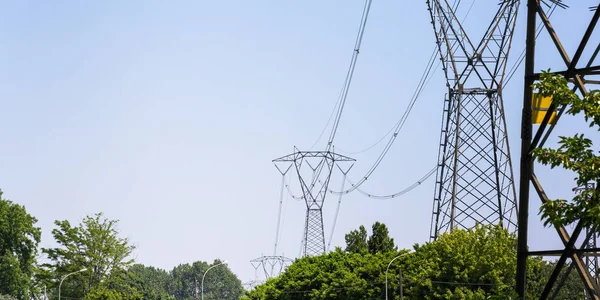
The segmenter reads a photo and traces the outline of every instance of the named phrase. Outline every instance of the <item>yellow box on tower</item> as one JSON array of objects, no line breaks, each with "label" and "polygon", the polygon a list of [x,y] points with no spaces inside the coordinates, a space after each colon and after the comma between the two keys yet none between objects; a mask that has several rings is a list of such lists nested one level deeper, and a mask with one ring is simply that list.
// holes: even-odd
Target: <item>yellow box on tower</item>
[{"label": "yellow box on tower", "polygon": [[[552,102],[552,96],[543,97],[542,95],[534,93],[532,101],[532,124],[541,124]],[[556,124],[556,111],[554,111],[550,117],[548,124]]]}]

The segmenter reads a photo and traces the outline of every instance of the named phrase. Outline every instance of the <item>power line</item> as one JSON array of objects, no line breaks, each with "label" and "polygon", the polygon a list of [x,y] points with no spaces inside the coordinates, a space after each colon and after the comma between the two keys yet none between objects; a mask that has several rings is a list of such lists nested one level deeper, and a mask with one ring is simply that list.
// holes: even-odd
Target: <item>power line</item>
[{"label": "power line", "polygon": [[[427,71],[423,72],[423,73],[419,81],[419,84],[415,90],[412,96],[411,101],[416,97],[418,98],[424,89],[430,81],[432,77],[431,75],[436,72],[441,62],[438,62],[432,72],[429,66],[434,63],[437,52],[437,48],[434,47],[426,68]],[[373,148],[379,144],[387,137],[403,122],[403,118],[400,118],[388,131],[388,132],[373,144],[370,146],[362,150],[352,152],[343,150],[338,147],[336,147],[338,151],[348,154],[358,154],[363,153]],[[425,84],[421,84],[424,80]]]},{"label": "power line", "polygon": [[338,99],[325,125],[316,141],[309,148],[309,150],[313,149],[323,136],[334,115],[337,115],[328,141],[328,150],[332,144],[340,121],[342,112],[344,108],[347,96],[354,72],[364,33],[372,1],[373,0],[367,0],[364,7],[358,32],[353,52],[344,83],[338,97]]},{"label": "power line", "polygon": [[[344,85],[332,112],[329,117],[328,121],[317,139],[312,145],[309,150],[313,148],[318,142],[322,137],[332,118],[335,112],[339,105],[345,90],[346,90],[346,83]],[[395,125],[389,129],[389,131],[373,144],[365,149],[358,151],[350,152],[352,151],[345,151],[338,148],[339,151],[348,154],[358,154],[363,153],[371,149],[376,146],[384,140],[398,125]],[[430,59],[427,65],[432,64],[435,59],[437,52],[437,47],[434,46]],[[473,0],[470,6],[463,19],[463,21],[467,18],[476,0]],[[426,87],[431,79],[431,75],[425,85],[421,89],[418,94]],[[460,0],[459,0],[454,3],[455,9],[460,4]],[[435,73],[441,62],[439,62],[436,66],[433,71]],[[422,80],[426,73],[425,71],[420,79]],[[402,121],[400,120],[396,124]],[[415,89],[415,94],[417,91]]]},{"label": "power line", "polygon": [[[406,188],[398,192],[392,194],[386,195],[375,195],[366,192],[360,188],[356,188],[356,191],[368,197],[376,199],[388,199],[395,198],[399,196],[403,195],[411,191],[415,188],[419,186],[426,180],[432,176],[437,168],[436,166],[417,181]],[[350,193],[345,191],[335,191],[329,190],[330,193],[338,195],[345,193]],[[473,128],[471,128],[467,135],[471,135],[476,130]],[[348,179],[346,179],[349,183],[354,184]],[[474,142],[472,141],[466,145],[470,145]]]},{"label": "power line", "polygon": [[[354,152],[340,151],[349,154],[359,154],[367,151],[371,149],[377,145],[382,141],[392,132],[395,127],[394,125],[381,139],[380,139],[375,143],[369,147],[363,150]],[[432,60],[434,60],[437,55],[437,48],[438,47],[434,46],[432,52],[428,65],[431,64]],[[474,5],[475,1],[476,0],[473,0],[468,10],[463,18],[463,22],[464,22],[470,13]],[[426,83],[421,89],[422,90],[428,85],[432,77],[433,76],[430,76]],[[442,62],[438,62],[435,67],[433,71],[433,73],[435,73],[441,63]],[[456,1],[455,4],[455,9],[457,8],[460,3],[460,1]],[[425,72],[424,72],[421,79],[422,80],[425,75]],[[339,148],[338,146],[338,150],[340,150]]]},{"label": "power line", "polygon": [[[378,199],[383,200],[392,199],[403,195],[411,191],[422,184],[424,182],[434,174],[438,166],[435,166],[422,177],[417,181],[409,186],[398,192],[392,194],[386,195],[377,195],[366,192],[360,188],[356,188],[356,190],[363,195],[373,199]],[[345,194],[342,192],[338,192],[329,190],[330,193],[338,195]]]},{"label": "power line", "polygon": [[[418,186],[424,180],[430,177],[434,172],[430,171],[422,178],[410,187],[392,195],[379,196],[359,190],[358,187],[364,183],[372,174],[379,165],[393,144],[399,132],[403,127],[415,104],[424,89],[430,81],[434,72],[435,72],[441,63],[439,60],[434,69],[433,66],[437,52],[437,46],[435,46],[425,69],[406,110],[394,127],[394,133],[373,165],[361,179],[357,183],[353,183],[346,177],[352,187],[344,191],[338,192],[346,194],[351,192],[357,189],[362,194],[372,198],[386,199],[393,198],[406,193]],[[384,137],[368,148],[356,153],[348,153],[351,154],[355,154],[367,151],[379,144],[385,137],[389,135],[389,130]],[[475,1],[473,0],[463,19],[463,23],[469,15],[473,7]],[[460,4],[461,0],[454,1],[454,10],[456,10]]]},{"label": "power line", "polygon": [[[513,66],[511,68],[508,73],[509,74],[504,84],[504,87],[506,87],[520,66],[523,62],[525,58],[526,49],[523,49],[517,60]],[[553,2],[553,3],[548,14],[548,18],[550,18],[557,7],[558,6],[556,2]],[[537,26],[537,28],[536,39],[537,39],[543,30],[542,22],[540,21]]]},{"label": "power line", "polygon": [[[415,188],[419,186],[434,174],[437,167],[436,165],[422,177],[418,180],[409,186],[398,192],[392,194],[384,195],[375,195],[371,193],[366,192],[358,187],[355,190],[364,195],[370,198],[377,199],[390,199],[398,197],[403,195],[411,191]],[[341,195],[351,193],[347,190],[334,191],[328,188],[328,192],[335,195]],[[298,197],[294,195],[289,186],[287,186],[289,195],[297,200],[302,200],[304,197]],[[471,135],[475,130],[474,128],[471,128],[467,135]],[[345,179],[351,184],[355,184],[347,178]]]},{"label": "power line", "polygon": [[341,192],[346,194],[355,190],[366,181],[377,168],[380,164],[390,149],[411,112],[415,104],[429,79],[434,65],[435,59],[430,59],[430,60],[425,70],[422,75],[418,85],[409,103],[407,108],[402,116],[395,126],[394,131],[384,148],[378,157],[375,162],[367,172],[358,182],[354,183],[350,182],[351,184],[351,188]]},{"label": "power line", "polygon": [[[360,24],[350,64],[346,76],[340,97],[338,109],[328,141],[325,152],[330,152],[333,146],[333,142],[339,125],[349,90],[352,80],[364,34],[372,2],[372,0],[366,0],[362,15]],[[325,164],[322,164],[317,167],[318,170],[313,178],[311,182],[310,189],[312,189],[320,176]]]},{"label": "power line", "polygon": [[[402,116],[391,130],[394,131],[392,136],[381,153],[373,166],[369,170],[365,176],[357,183],[352,182],[347,176],[345,176],[346,180],[350,183],[352,187],[346,190],[338,191],[329,190],[329,192],[338,195],[342,195],[347,194],[355,190],[368,197],[376,199],[391,199],[407,193],[421,184],[425,180],[429,178],[434,172],[430,171],[419,180],[401,191],[390,195],[375,195],[359,189],[358,188],[375,170],[381,162],[391,147],[399,132],[402,128],[420,95],[432,78],[432,69],[434,73],[440,63],[439,61],[434,69],[435,58],[438,50],[434,48],[433,52],[415,90],[407,108]],[[290,196],[296,200],[303,200],[304,197],[295,196],[288,184],[286,184],[286,188]],[[389,131],[382,139],[366,149],[359,152],[364,152],[380,143],[389,133]]]},{"label": "power line", "polygon": [[358,35],[356,39],[355,45],[349,68],[347,73],[342,92],[338,109],[332,130],[329,137],[327,147],[327,152],[331,149],[333,141],[337,132],[338,127],[340,122],[342,113],[345,106],[346,101],[350,86],[353,76],[358,56],[360,52],[360,48],[366,27],[366,23],[369,15],[372,0],[366,0],[364,8]]}]

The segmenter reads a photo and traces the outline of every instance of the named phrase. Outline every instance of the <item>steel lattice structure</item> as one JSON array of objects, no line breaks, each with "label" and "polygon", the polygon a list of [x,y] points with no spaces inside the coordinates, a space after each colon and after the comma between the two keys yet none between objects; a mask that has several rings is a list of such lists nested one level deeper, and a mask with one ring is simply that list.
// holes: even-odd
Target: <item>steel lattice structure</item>
[{"label": "steel lattice structure", "polygon": [[272,160],[276,165],[281,164],[286,166],[282,169],[287,169],[291,163],[294,168],[298,178],[307,209],[306,213],[304,233],[302,242],[303,256],[312,255],[318,255],[325,252],[325,241],[322,210],[328,190],[329,185],[334,166],[337,166],[345,175],[353,164],[355,160],[349,157],[337,154],[331,151],[298,151],[296,148],[294,153]]},{"label": "steel lattice structure", "polygon": [[[532,84],[541,76],[535,70],[547,70],[547,66],[536,65],[536,55],[540,53],[536,48],[536,22],[540,20],[543,25],[544,36],[549,37],[553,46],[543,48],[545,56],[554,53],[560,55],[565,69],[551,73],[562,75],[574,85],[573,90],[583,95],[587,95],[589,85],[600,84],[597,76],[600,75],[600,63],[597,58],[600,51],[600,44],[589,43],[591,37],[600,18],[600,4],[593,4],[591,16],[583,14],[572,14],[569,22],[590,20],[582,33],[569,28],[569,34],[581,39],[573,55],[569,55],[562,43],[555,27],[548,18],[548,12],[541,0],[527,0],[527,25],[523,109],[522,113],[520,179],[518,230],[517,267],[517,291],[520,297],[524,297],[527,275],[527,257],[532,256],[559,256],[555,268],[547,282],[539,299],[547,299],[550,295],[551,291],[560,287],[559,275],[568,258],[582,280],[589,299],[600,299],[598,284],[591,276],[583,257],[600,249],[587,247],[591,236],[586,237],[586,241],[579,247],[575,244],[584,229],[581,222],[577,223],[574,229],[569,233],[565,227],[559,227],[555,228],[564,247],[560,249],[540,251],[530,251],[528,243],[528,232],[531,185],[537,197],[543,203],[549,201],[549,197],[535,173],[534,166],[535,160],[530,151],[538,148],[542,148],[552,133],[555,127],[561,124],[560,118],[566,107],[553,102],[548,109],[542,121],[534,132],[532,121],[532,107],[533,91]],[[552,0],[555,4],[566,7],[562,1]],[[550,123],[551,116],[556,112],[556,122]],[[584,59],[584,51],[589,56]]]},{"label": "steel lattice structure", "polygon": [[[586,228],[586,235],[588,240],[585,249],[594,249],[593,252],[589,252],[585,257],[585,263],[593,281],[597,286],[599,283],[599,274],[600,266],[598,258],[599,251],[598,253],[597,249],[598,231],[594,228]],[[590,293],[586,291],[586,299],[594,299]]]},{"label": "steel lattice structure", "polygon": [[502,224],[504,228],[516,231],[516,198],[502,96],[502,86],[519,4],[519,0],[489,1],[489,10],[495,12],[487,29],[480,40],[473,40],[466,31],[458,17],[459,5],[452,6],[447,0],[428,0],[427,3],[431,18],[440,56],[447,81],[448,94],[445,98],[439,149],[430,238],[435,239],[442,233],[457,228],[471,228],[479,223],[488,224]]},{"label": "steel lattice structure", "polygon": [[[588,227],[585,230],[585,238],[581,246],[581,249],[589,249],[590,251],[583,254],[584,258],[584,263],[590,275],[591,280],[596,284],[598,284],[600,266],[598,258],[598,254],[600,254],[597,250],[598,231],[596,228]],[[572,271],[575,264],[570,264],[565,273],[561,277],[558,282],[550,299],[555,299],[566,280]],[[574,193],[580,193],[585,190],[590,190],[595,189],[595,183],[588,183],[584,186],[580,186],[573,189]],[[594,299],[594,295],[587,290],[584,290],[585,299]]]},{"label": "steel lattice structure", "polygon": [[[598,272],[600,268],[598,257],[599,252],[595,250],[592,252],[586,252],[584,258],[584,262],[591,277],[591,278],[595,284],[598,284]],[[587,227],[585,230],[585,234],[586,238],[581,248],[590,249],[597,249],[597,245],[598,233],[597,229],[592,227]],[[572,190],[576,193],[581,193],[582,191],[595,189],[595,184],[592,182],[588,183],[584,186],[577,187]],[[593,295],[592,295],[587,291],[585,291],[585,299],[593,299]],[[573,264],[571,264],[567,272],[568,274],[572,269]],[[561,285],[563,280],[566,280],[561,278]]]},{"label": "steel lattice structure", "polygon": [[274,256],[266,256],[262,256],[252,260],[250,262],[255,269],[256,270],[260,268],[264,271],[265,281],[271,278],[276,277],[283,272],[286,267],[293,261],[285,256],[272,255]]}]

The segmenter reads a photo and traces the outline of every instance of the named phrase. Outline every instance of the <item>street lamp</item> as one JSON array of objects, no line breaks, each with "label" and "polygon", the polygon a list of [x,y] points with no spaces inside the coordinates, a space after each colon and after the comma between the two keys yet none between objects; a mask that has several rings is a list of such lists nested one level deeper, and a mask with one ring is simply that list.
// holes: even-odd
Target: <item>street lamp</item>
[{"label": "street lamp", "polygon": [[[397,256],[390,261],[386,269],[386,274],[385,279],[386,277],[385,288],[385,299],[388,300],[388,272],[389,268],[394,260],[395,260],[406,255],[414,252],[414,250],[410,250],[410,251]],[[403,295],[401,293],[401,299],[403,299]],[[402,283],[402,277],[401,279],[401,285]]]},{"label": "street lamp", "polygon": [[66,275],[62,278],[59,285],[58,298],[60,300],[61,296],[61,288],[62,282],[69,276],[78,273],[83,272],[87,270],[87,268],[84,268],[78,271],[73,272]]},{"label": "street lamp", "polygon": [[227,260],[223,261],[223,262],[212,266],[205,271],[202,278],[201,287],[201,299],[204,300],[204,290],[203,285],[205,277],[209,270],[220,265],[227,264]]}]

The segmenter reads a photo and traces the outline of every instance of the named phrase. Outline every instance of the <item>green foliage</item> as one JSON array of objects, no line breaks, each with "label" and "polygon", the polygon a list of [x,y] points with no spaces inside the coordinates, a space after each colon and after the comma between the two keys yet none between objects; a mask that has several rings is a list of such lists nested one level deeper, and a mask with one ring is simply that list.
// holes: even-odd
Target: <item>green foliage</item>
[{"label": "green foliage", "polygon": [[[198,298],[200,298],[202,285],[201,284],[202,277],[210,267],[222,263],[218,260],[215,260],[212,265],[199,261],[192,264],[183,264],[175,267],[171,272],[172,281],[169,287],[169,294],[175,296],[176,299],[184,299],[189,300],[194,299],[196,282],[198,287]],[[227,265],[220,265],[213,268],[206,274],[204,282],[204,300],[237,300],[244,292],[241,282],[234,273],[233,274]]]},{"label": "green foliage", "polygon": [[116,285],[123,271],[127,269],[133,261],[129,257],[134,248],[127,239],[118,237],[118,232],[116,228],[118,221],[105,219],[102,214],[98,213],[93,216],[88,216],[83,219],[82,223],[74,227],[67,221],[55,221],[58,228],[51,231],[59,247],[41,250],[48,255],[52,263],[42,265],[46,268],[46,280],[47,286],[57,290],[60,279],[65,275],[83,268],[88,268],[85,272],[71,276],[62,284],[61,296],[76,298],[82,298],[90,293],[89,297],[98,297],[102,300],[102,295],[113,296],[106,291]]},{"label": "green foliage", "polygon": [[119,300],[123,299],[132,300],[137,300],[146,299],[136,288],[129,284],[130,280],[128,272],[120,270],[115,270],[109,277],[98,285],[93,287],[90,292],[86,294],[86,299],[95,300]]},{"label": "green foliage", "polygon": [[37,221],[37,219],[26,212],[24,207],[2,198],[2,192],[0,189],[0,294],[7,294],[12,295],[19,299],[28,299],[33,285],[32,279],[35,269],[37,247],[40,241],[41,229],[34,226]]},{"label": "green foliage", "polygon": [[4,295],[0,294],[0,300],[17,300],[17,299],[13,297],[8,295]]},{"label": "green foliage", "polygon": [[[554,269],[556,262],[550,262],[544,261],[539,256],[534,258],[530,258],[527,263],[528,268],[527,277],[527,286],[525,299],[534,299],[539,298],[544,288],[547,281]],[[576,271],[573,268],[559,292],[554,299],[559,300],[582,299],[584,298],[584,285]],[[562,278],[569,266],[567,263],[562,269],[559,278]],[[555,289],[551,291],[554,293]]]},{"label": "green foliage", "polygon": [[372,234],[368,241],[367,240],[368,249],[371,254],[381,253],[385,253],[398,250],[394,243],[393,239],[389,237],[389,232],[387,227],[384,223],[377,222],[372,225]]},{"label": "green foliage", "polygon": [[[407,255],[405,251],[393,251],[370,253],[366,251],[358,252],[343,251],[339,248],[321,256],[305,257],[298,259],[279,277],[271,279],[246,294],[244,300],[296,300],[309,299],[338,300],[362,300],[385,299],[385,272],[388,265],[396,256],[403,255],[391,263],[388,274],[388,289],[389,299],[400,299],[399,292],[400,273],[403,274],[404,299],[516,299],[514,291],[516,266],[516,236],[498,226],[476,226],[470,230],[455,230],[451,233],[444,234],[435,241],[415,246],[415,252]],[[553,263],[549,263],[538,258],[531,258],[528,264],[527,299],[535,299],[539,296],[553,268]],[[556,299],[573,299],[578,297],[584,289],[573,271]]]},{"label": "green foliage", "polygon": [[169,273],[161,269],[156,268],[139,264],[136,264],[129,268],[127,280],[130,286],[140,292],[144,299],[151,300],[156,300],[175,299],[174,297],[170,296],[168,291],[172,281]]},{"label": "green foliage", "polygon": [[446,233],[440,236],[435,242],[427,243],[421,246],[416,246],[415,260],[408,268],[409,283],[411,287],[407,290],[412,299],[485,299],[489,296],[506,296],[512,293],[516,269],[516,237],[500,227],[484,226],[478,226],[469,230],[455,230],[451,233]]},{"label": "green foliage", "polygon": [[368,252],[372,254],[397,251],[397,247],[395,246],[393,238],[390,238],[388,229],[386,225],[379,222],[377,222],[372,225],[372,234],[367,239],[367,232],[364,226],[361,225],[358,230],[354,230],[345,235],[346,247],[346,252],[359,253],[364,253]]},{"label": "green foliage", "polygon": [[[575,179],[578,185],[582,186],[590,182],[597,182],[600,178],[600,158],[594,150],[592,141],[580,133],[570,137],[560,136],[558,149],[542,148],[533,150],[532,155],[542,164],[554,168],[559,166],[567,170],[573,171],[576,175]],[[569,89],[567,80],[561,76],[544,72],[541,76],[541,80],[532,86],[543,96],[552,96],[554,105],[559,105],[568,107],[566,113],[572,115],[583,114],[585,121],[589,123],[589,127],[595,127],[600,131],[600,91],[591,91],[585,97],[581,98]],[[600,226],[600,192],[590,189],[579,194],[570,201],[563,199],[557,199],[546,202],[541,206],[540,211],[545,225],[563,226],[571,224],[580,219],[584,226]]]},{"label": "green foliage", "polygon": [[367,239],[367,232],[364,226],[361,225],[358,230],[354,230],[349,233],[345,235],[346,247],[347,252],[357,253],[368,252]]},{"label": "green foliage", "polygon": [[[363,299],[384,299],[385,293],[385,270],[389,262],[400,253],[390,252],[373,254],[369,253],[356,253],[343,251],[338,247],[334,251],[320,256],[306,257],[297,260],[280,276],[270,280],[247,294],[243,299],[280,300],[305,299],[342,299],[346,300]],[[388,276],[395,279],[388,281],[390,299],[397,299],[398,291],[398,281],[396,275],[405,257],[396,260],[395,267],[390,269]]]}]

